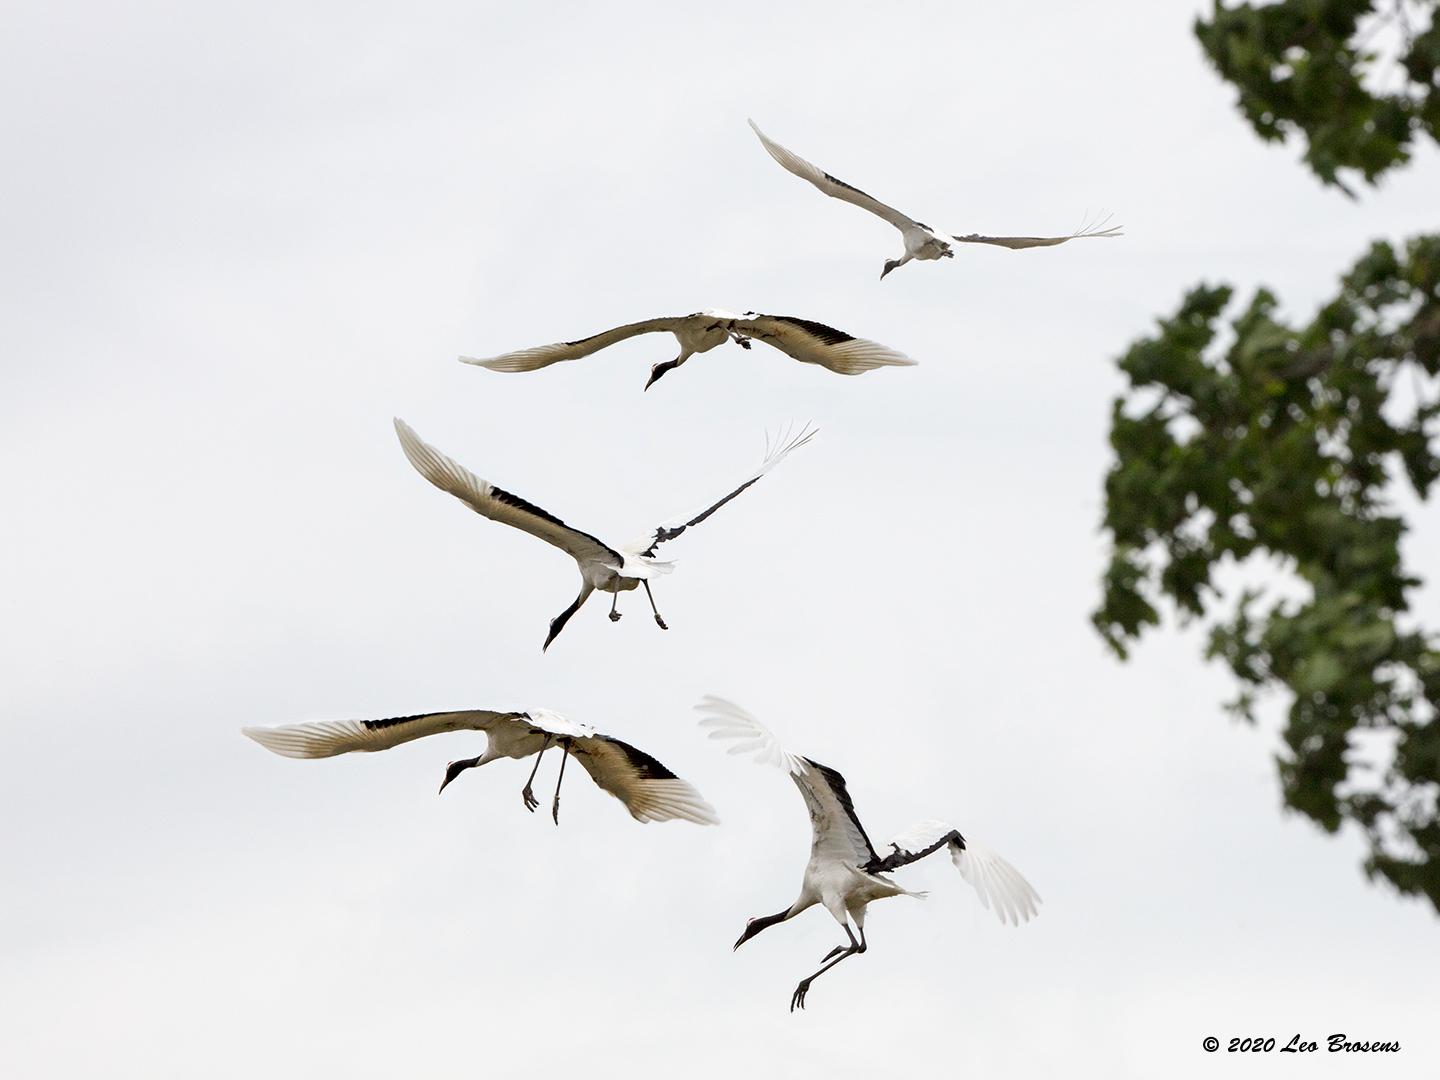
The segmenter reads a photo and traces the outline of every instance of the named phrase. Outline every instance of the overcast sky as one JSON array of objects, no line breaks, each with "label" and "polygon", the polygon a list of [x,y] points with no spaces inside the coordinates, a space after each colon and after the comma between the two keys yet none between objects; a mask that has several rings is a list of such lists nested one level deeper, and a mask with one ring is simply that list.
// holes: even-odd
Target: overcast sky
[{"label": "overcast sky", "polygon": [[[1199,635],[1167,627],[1120,666],[1088,626],[1105,553],[1098,529],[1115,356],[1202,280],[1269,285],[1304,319],[1371,240],[1434,228],[1440,165],[1433,150],[1358,203],[1318,186],[1289,149],[1261,146],[1192,41],[1193,4],[480,5],[400,4],[12,5],[0,43],[0,309],[4,759],[0,1071],[22,1077],[618,1076],[852,1075],[886,1067],[928,1076],[1277,1076],[1278,1058],[1218,1061],[1200,1050],[1205,1035],[1398,1038],[1400,1056],[1284,1065],[1304,1076],[1435,1076],[1435,915],[1362,879],[1358,836],[1329,837],[1279,808],[1275,723],[1246,729],[1221,714],[1231,682],[1199,659]],[[731,953],[744,921],[794,899],[809,847],[807,814],[784,775],[723,754],[696,729],[691,705],[709,691],[746,704],[793,748],[842,770],[872,836],[938,815],[1007,855],[1045,897],[1037,922],[1003,928],[942,859],[910,867],[902,882],[932,896],[872,908],[868,951],[817,982],[804,1015],[785,1011],[791,990],[841,935],[819,908]],[[558,828],[519,805],[526,765],[501,761],[434,795],[447,760],[480,752],[478,733],[317,763],[281,760],[239,736],[240,726],[472,707],[550,707],[642,746],[702,789],[724,826],[642,825],[575,773]],[[632,592],[613,626],[592,601],[545,656],[539,644],[579,583],[566,556],[471,514],[417,477],[395,443],[394,414],[471,468],[584,528],[621,542],[723,490],[760,459],[766,428],[813,419],[819,438],[673,548],[680,567],[655,588],[667,634]],[[453,362],[712,306],[802,315],[893,345],[921,364],[845,379],[760,348],[702,355],[642,396],[648,365],[674,355],[669,339],[649,338],[530,376],[502,376]],[[982,248],[876,279],[901,246],[893,229],[781,172],[745,126],[746,116],[820,166],[949,231],[1062,232],[1111,209],[1127,237],[1020,254]],[[1440,580],[1440,517],[1428,509],[1406,543],[1415,570]],[[1416,607],[1440,623],[1433,584]]]}]

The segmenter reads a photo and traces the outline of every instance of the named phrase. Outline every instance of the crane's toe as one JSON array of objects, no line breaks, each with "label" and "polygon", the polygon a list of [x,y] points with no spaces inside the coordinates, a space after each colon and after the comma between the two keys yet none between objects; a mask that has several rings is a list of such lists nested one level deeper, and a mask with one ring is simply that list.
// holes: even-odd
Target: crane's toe
[{"label": "crane's toe", "polygon": [[668,626],[660,615],[656,612],[655,616],[655,620],[658,626],[663,630],[669,630]]},{"label": "crane's toe", "polygon": [[609,614],[610,621],[617,622],[622,618],[622,614],[615,610],[612,610]]},{"label": "crane's toe", "polygon": [[811,982],[808,979],[801,982],[797,987],[792,996],[790,1011],[793,1012],[798,1008],[802,1010],[805,1008],[805,1000]]},{"label": "crane's toe", "polygon": [[538,807],[538,801],[534,796],[532,788],[528,784],[522,791],[522,800],[526,809],[533,813]]}]

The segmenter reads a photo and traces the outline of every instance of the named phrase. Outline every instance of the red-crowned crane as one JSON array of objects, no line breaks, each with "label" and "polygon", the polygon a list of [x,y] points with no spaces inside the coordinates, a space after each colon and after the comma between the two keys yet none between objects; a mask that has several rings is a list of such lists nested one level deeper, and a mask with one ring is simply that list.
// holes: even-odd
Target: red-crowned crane
[{"label": "red-crowned crane", "polygon": [[635,336],[665,331],[675,336],[681,351],[675,359],[653,365],[644,390],[695,354],[705,353],[730,340],[749,350],[752,341],[760,341],[801,362],[819,365],[838,374],[855,375],[881,367],[915,365],[909,357],[878,343],[856,337],[822,323],[791,316],[766,315],[749,312],[742,315],[714,309],[683,316],[658,318],[623,325],[585,338],[519,350],[488,359],[461,357],[462,362],[506,373],[531,372],[558,362],[579,359]]},{"label": "red-crowned crane", "polygon": [[903,888],[885,874],[942,849],[947,850],[963,879],[970,883],[987,909],[993,907],[1002,922],[1017,924],[1038,914],[1039,895],[1009,863],[946,823],[932,820],[913,825],[876,851],[858,817],[843,776],[834,769],[785,750],[771,732],[745,710],[721,698],[707,695],[696,708],[705,715],[699,723],[710,730],[710,738],[736,741],[729,753],[753,753],[758,760],[785,769],[799,789],[810,815],[814,841],[798,898],[790,906],[774,914],[750,919],[734,949],[769,927],[785,921],[818,904],[824,907],[843,928],[848,940],[823,957],[821,968],[798,984],[791,998],[791,1010],[804,1007],[811,982],[842,961],[867,949],[864,927],[867,904],[891,896],[925,896]]},{"label": "red-crowned crane", "polygon": [[616,606],[619,593],[643,586],[660,629],[669,629],[655,606],[650,579],[671,572],[675,563],[654,558],[659,547],[706,519],[752,485],[791,452],[809,442],[816,432],[808,428],[793,438],[781,437],[767,453],[759,468],[724,497],[701,510],[660,524],[640,539],[617,549],[586,532],[575,529],[545,510],[482,479],[425,442],[400,418],[393,421],[404,453],[416,470],[435,486],[452,495],[486,518],[517,528],[566,552],[577,562],[582,578],[582,588],[574,602],[552,621],[541,651],[545,650],[595,590],[612,593],[611,622],[621,618]]},{"label": "red-crowned crane", "polygon": [[1016,250],[1057,245],[1078,238],[1108,238],[1123,235],[1120,226],[1105,228],[1108,219],[1085,227],[1072,234],[1046,237],[1023,236],[949,235],[934,230],[808,162],[766,136],[750,119],[749,124],[771,157],[789,172],[807,181],[823,193],[864,209],[893,225],[902,233],[905,251],[898,260],[886,260],[881,275],[881,280],[893,270],[913,260],[927,261],[953,257],[952,243],[970,243],[994,245]]},{"label": "red-crowned crane", "polygon": [[488,740],[481,756],[449,762],[440,791],[465,770],[503,758],[522,759],[534,755],[537,760],[521,793],[525,807],[532,812],[539,806],[531,788],[544,753],[553,746],[561,749],[561,763],[551,813],[557,825],[565,762],[573,756],[601,789],[618,798],[639,822],[683,820],[703,825],[719,824],[717,814],[696,789],[646,752],[547,709],[531,709],[523,711],[458,710],[370,720],[324,720],[273,727],[245,727],[242,733],[277,754],[293,758],[324,758],[352,752],[376,752],[427,736],[459,730],[484,731]]}]

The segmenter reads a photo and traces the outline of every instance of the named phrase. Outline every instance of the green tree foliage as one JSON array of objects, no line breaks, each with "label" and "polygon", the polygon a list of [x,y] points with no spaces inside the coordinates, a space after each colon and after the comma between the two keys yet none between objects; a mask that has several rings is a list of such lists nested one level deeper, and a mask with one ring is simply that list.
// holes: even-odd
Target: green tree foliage
[{"label": "green tree foliage", "polygon": [[1228,8],[1217,0],[1210,20],[1196,20],[1195,34],[1222,77],[1239,89],[1239,107],[1258,135],[1268,141],[1282,140],[1291,133],[1302,132],[1307,144],[1305,162],[1323,182],[1351,191],[1341,177],[1342,170],[1354,170],[1372,185],[1383,172],[1408,160],[1410,146],[1417,133],[1440,139],[1440,20],[1435,19],[1440,0],[1289,0],[1263,5],[1244,3]]},{"label": "green tree foliage", "polygon": [[[1366,867],[1404,892],[1424,894],[1440,910],[1440,649],[1408,613],[1407,595],[1418,582],[1404,570],[1399,544],[1406,527],[1395,511],[1402,475],[1423,500],[1440,472],[1436,440],[1440,415],[1440,235],[1413,239],[1403,257],[1380,242],[1346,274],[1339,294],[1306,325],[1290,326],[1278,315],[1276,297],[1262,289],[1221,333],[1231,288],[1196,287],[1155,335],[1136,342],[1119,362],[1131,389],[1113,404],[1111,442],[1117,457],[1106,482],[1106,524],[1113,551],[1095,624],[1118,654],[1159,618],[1157,604],[1167,597],[1184,617],[1206,619],[1210,627],[1208,656],[1227,663],[1241,687],[1232,709],[1250,720],[1260,690],[1283,687],[1291,700],[1278,767],[1286,802],[1332,832],[1347,818],[1363,826],[1372,844]],[[1216,572],[1266,555],[1301,587],[1299,601],[1253,589],[1228,598]]]}]

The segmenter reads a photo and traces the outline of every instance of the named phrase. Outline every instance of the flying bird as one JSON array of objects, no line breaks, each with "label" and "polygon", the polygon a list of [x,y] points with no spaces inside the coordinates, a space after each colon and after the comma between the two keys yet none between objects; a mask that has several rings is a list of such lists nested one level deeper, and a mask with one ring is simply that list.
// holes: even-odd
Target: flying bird
[{"label": "flying bird", "polygon": [[533,812],[539,805],[531,788],[546,750],[559,746],[562,761],[552,804],[552,817],[557,825],[565,762],[573,756],[600,788],[621,801],[633,817],[640,822],[683,820],[703,825],[719,824],[714,809],[695,788],[642,750],[544,708],[521,711],[458,710],[372,720],[325,720],[274,727],[242,727],[242,733],[274,753],[293,758],[324,758],[352,752],[380,751],[430,735],[461,730],[483,731],[487,736],[486,749],[477,757],[449,762],[440,791],[464,771],[499,759],[537,757],[521,794],[526,809]]},{"label": "flying bird", "polygon": [[1076,238],[1113,237],[1123,235],[1121,226],[1104,228],[1108,219],[1083,227],[1072,234],[1048,237],[1019,236],[949,235],[932,229],[806,161],[766,136],[750,119],[749,124],[771,156],[788,171],[809,182],[826,195],[845,201],[875,214],[901,231],[906,251],[898,260],[886,260],[881,275],[881,280],[893,270],[913,260],[927,261],[953,257],[952,243],[988,244],[1017,250],[1057,245]]},{"label": "flying bird", "polygon": [[854,336],[821,323],[795,317],[746,313],[741,315],[714,309],[683,316],[658,318],[629,324],[581,339],[515,351],[488,359],[461,357],[462,362],[502,372],[531,372],[558,362],[581,358],[633,337],[654,332],[671,332],[682,350],[675,359],[653,365],[645,389],[690,358],[732,340],[747,350],[756,339],[803,363],[817,364],[839,374],[854,375],[885,366],[912,366],[916,361],[883,345]]},{"label": "flying bird", "polygon": [[848,941],[827,953],[819,970],[800,982],[792,995],[790,1010],[804,1007],[811,982],[844,959],[867,950],[864,926],[867,905],[876,900],[899,895],[921,897],[926,894],[905,890],[886,874],[944,848],[961,875],[976,891],[983,906],[994,909],[1001,921],[1016,925],[1036,915],[1040,898],[1028,882],[1006,861],[942,821],[925,821],[908,828],[876,851],[858,817],[843,776],[834,769],[784,749],[769,730],[742,708],[718,697],[706,696],[697,707],[712,739],[736,740],[729,753],[754,753],[757,760],[784,769],[798,787],[809,812],[814,840],[798,899],[776,914],[751,918],[734,946],[735,950],[767,928],[790,919],[820,903],[846,932]]},{"label": "flying bird", "polygon": [[768,451],[759,468],[724,497],[697,512],[664,522],[639,539],[617,549],[586,532],[575,529],[545,510],[478,477],[424,441],[398,417],[394,422],[404,453],[417,471],[435,486],[451,494],[484,517],[517,528],[564,551],[576,560],[582,577],[582,588],[574,602],[552,621],[541,651],[545,650],[594,591],[610,592],[613,596],[609,617],[612,622],[622,618],[617,609],[618,593],[644,587],[658,627],[669,629],[655,605],[650,579],[672,572],[675,563],[655,558],[658,548],[706,519],[752,485],[791,452],[809,442],[816,432],[807,428],[794,438],[782,437]]}]

